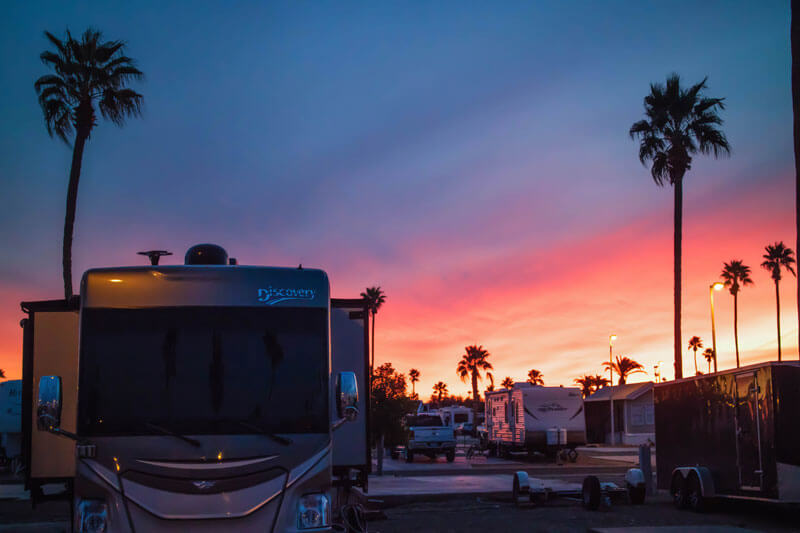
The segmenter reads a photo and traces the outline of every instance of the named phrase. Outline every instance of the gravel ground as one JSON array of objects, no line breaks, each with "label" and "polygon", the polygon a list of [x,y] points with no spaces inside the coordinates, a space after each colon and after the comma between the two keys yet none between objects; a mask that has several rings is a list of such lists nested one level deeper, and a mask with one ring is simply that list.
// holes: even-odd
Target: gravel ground
[{"label": "gravel ground", "polygon": [[543,506],[518,508],[505,501],[490,501],[475,498],[427,504],[419,503],[400,506],[384,510],[387,519],[369,522],[369,533],[450,533],[523,531],[582,532],[599,527],[719,525],[761,531],[800,531],[800,509],[729,501],[717,503],[710,511],[701,514],[675,509],[666,494],[661,494],[640,507],[621,503],[608,509],[595,512],[585,510],[579,503],[565,500],[551,502]]}]

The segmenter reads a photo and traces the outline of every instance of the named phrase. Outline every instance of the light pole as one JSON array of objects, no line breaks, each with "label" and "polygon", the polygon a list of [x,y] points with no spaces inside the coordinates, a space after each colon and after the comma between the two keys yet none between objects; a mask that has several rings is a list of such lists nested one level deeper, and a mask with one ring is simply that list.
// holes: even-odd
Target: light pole
[{"label": "light pole", "polygon": [[615,445],[614,417],[613,394],[613,342],[618,337],[614,334],[609,335],[609,343],[610,363],[609,368],[610,374],[609,397],[611,421],[610,442],[611,446]]},{"label": "light pole", "polygon": [[618,337],[614,334],[609,335],[609,346],[610,360],[609,358],[610,365],[609,367],[611,386],[613,386],[613,342]]},{"label": "light pole", "polygon": [[712,345],[714,365],[714,372],[716,373],[718,369],[717,364],[716,337],[715,339],[715,324],[714,301],[713,295],[714,291],[720,291],[724,286],[724,284],[720,282],[716,282],[711,284],[709,288],[710,307],[711,317],[712,339]]}]

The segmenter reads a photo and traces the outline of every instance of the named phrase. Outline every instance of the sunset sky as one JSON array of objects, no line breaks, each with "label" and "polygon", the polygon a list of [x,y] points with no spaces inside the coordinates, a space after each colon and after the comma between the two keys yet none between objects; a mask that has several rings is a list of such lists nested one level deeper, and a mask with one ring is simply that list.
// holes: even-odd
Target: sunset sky
[{"label": "sunset sky", "polygon": [[[729,159],[696,158],[684,186],[684,346],[693,334],[711,344],[708,285],[717,280],[724,260],[741,259],[753,269],[754,286],[745,288],[739,298],[740,345],[744,364],[776,358],[775,290],[768,273],[759,267],[764,245],[781,239],[794,248],[794,198],[788,1],[754,2],[459,2],[113,3],[16,2],[5,6],[0,25],[0,169],[0,365],[9,379],[21,376],[20,301],[61,298],[61,239],[71,148],[47,135],[32,82],[47,71],[37,56],[48,46],[42,31],[80,33],[90,24],[114,39],[124,39],[147,79],[133,87],[145,96],[145,114],[122,129],[101,121],[86,146],[80,188],[74,250],[75,281],[89,267],[143,264],[136,251],[163,247],[176,253],[167,264],[179,262],[190,244],[218,242],[243,264],[315,266],[327,270],[335,297],[355,297],[367,286],[382,285],[388,298],[377,319],[377,362],[390,361],[403,372],[417,367],[423,375],[416,389],[427,398],[435,381],[444,380],[454,394],[467,391],[454,372],[465,345],[480,344],[490,351],[496,378],[523,380],[531,367],[543,371],[546,384],[570,385],[576,376],[599,372],[608,355],[608,334],[618,334],[614,351],[644,363],[649,380],[658,360],[672,378],[672,190],[656,187],[626,132],[642,115],[647,85],[677,71],[688,84],[708,76],[708,95],[725,97],[724,128],[733,149]],[[733,299],[725,290],[716,294],[718,351],[721,369],[733,366]],[[798,358],[796,283],[792,277],[781,288],[784,357]],[[684,373],[694,373],[691,353],[685,350]]]}]

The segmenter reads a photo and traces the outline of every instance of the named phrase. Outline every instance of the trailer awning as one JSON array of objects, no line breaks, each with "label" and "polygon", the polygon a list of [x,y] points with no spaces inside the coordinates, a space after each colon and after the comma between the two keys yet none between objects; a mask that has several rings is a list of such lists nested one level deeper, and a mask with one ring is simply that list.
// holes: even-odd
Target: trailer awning
[{"label": "trailer awning", "polygon": [[586,402],[608,401],[612,393],[614,401],[621,400],[633,400],[653,389],[654,382],[644,382],[615,386],[608,386],[600,389],[588,397],[583,400]]}]

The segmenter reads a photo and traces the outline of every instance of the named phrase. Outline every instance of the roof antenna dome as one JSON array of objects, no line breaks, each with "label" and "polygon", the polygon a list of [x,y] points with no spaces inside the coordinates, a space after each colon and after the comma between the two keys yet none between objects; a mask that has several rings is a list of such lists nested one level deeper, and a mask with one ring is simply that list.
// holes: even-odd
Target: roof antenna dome
[{"label": "roof antenna dome", "polygon": [[185,265],[228,265],[228,255],[224,248],[218,245],[212,244],[199,244],[189,248],[185,256]]}]

